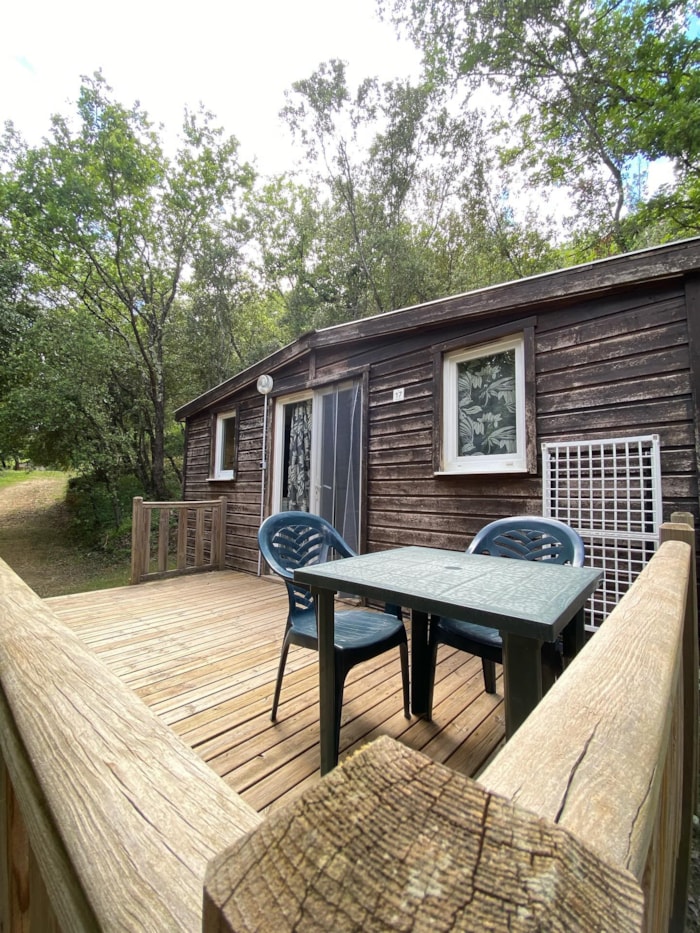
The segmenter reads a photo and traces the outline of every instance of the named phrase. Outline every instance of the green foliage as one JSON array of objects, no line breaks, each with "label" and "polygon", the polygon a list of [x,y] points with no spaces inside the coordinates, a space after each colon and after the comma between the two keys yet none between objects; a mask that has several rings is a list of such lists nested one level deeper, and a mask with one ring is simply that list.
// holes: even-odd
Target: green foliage
[{"label": "green foliage", "polygon": [[[427,71],[422,82],[365,80],[352,90],[343,62],[329,61],[291,88],[283,115],[306,155],[306,181],[281,176],[257,185],[251,168],[239,162],[237,140],[224,135],[208,112],[186,113],[177,152],[167,158],[160,137],[139,104],[129,109],[116,102],[100,73],[82,82],[74,120],[55,115],[45,141],[31,149],[8,124],[0,150],[0,457],[79,471],[90,483],[72,488],[81,533],[97,538],[129,521],[123,485],[156,500],[180,495],[183,428],[173,422],[172,410],[308,331],[413,304],[700,231],[698,43],[689,29],[691,5],[683,0],[479,0],[468,6],[457,0],[387,0],[387,6],[424,50]],[[524,207],[530,193],[566,194],[577,209],[566,244],[556,247],[555,219]],[[648,161],[661,158],[675,166],[675,181],[647,199],[643,177]],[[483,88],[508,95],[510,113],[493,108]]]},{"label": "green foliage", "polygon": [[483,0],[467,5],[458,0],[389,0],[383,5],[423,51],[428,74],[439,86],[463,87],[472,95],[485,89],[507,94],[511,107],[508,117],[493,126],[501,135],[500,150],[505,162],[518,165],[532,184],[566,191],[576,210],[575,230],[604,239],[611,236],[619,249],[635,245],[629,233],[635,228],[623,220],[646,199],[634,167],[661,158],[671,161],[678,179],[657,204],[672,212],[675,236],[698,232],[698,204],[696,200],[700,145],[700,53],[697,38],[697,10],[689,0],[560,0]]},{"label": "green foliage", "polygon": [[[287,297],[304,306],[314,326],[375,314],[519,275],[529,262],[521,261],[525,239],[537,240],[537,227],[516,224],[507,200],[507,173],[500,172],[500,185],[493,184],[494,175],[485,144],[485,129],[479,112],[451,113],[431,81],[415,86],[405,81],[383,83],[368,78],[353,92],[348,88],[344,63],[332,61],[322,65],[310,78],[295,83],[283,114],[315,170],[316,190],[328,192],[325,199],[290,188],[271,193],[270,207],[287,198],[287,208],[276,212],[286,219],[282,243],[304,244],[300,252],[286,246],[282,257],[278,250],[279,239],[273,236],[265,251],[265,272],[278,271],[291,285]],[[540,236],[536,262],[546,265],[553,257]]]},{"label": "green foliage", "polygon": [[[129,474],[120,475],[114,483],[109,483],[99,476],[83,475],[71,476],[68,482],[65,501],[70,515],[70,532],[72,541],[82,548],[113,553],[118,552],[130,553],[131,545],[132,506],[134,496],[143,496],[143,486],[136,476]],[[169,499],[180,499],[180,484],[176,475],[169,469],[166,473],[166,488]]]},{"label": "green foliage", "polygon": [[[136,105],[129,111],[111,98],[109,89],[100,74],[83,82],[78,103],[78,129],[61,116],[53,117],[51,136],[41,146],[29,150],[9,127],[2,148],[7,170],[0,180],[0,201],[11,235],[12,249],[28,272],[36,305],[79,316],[95,342],[110,341],[116,362],[106,368],[107,385],[99,387],[100,407],[118,402],[115,436],[106,440],[113,459],[115,446],[145,479],[148,494],[160,499],[165,496],[165,440],[169,411],[165,348],[173,322],[175,305],[185,272],[239,205],[239,193],[252,184],[252,171],[237,161],[237,140],[224,137],[208,113],[186,114],[180,146],[173,160],[167,159],[146,115]],[[46,452],[51,459],[81,467],[63,439]],[[83,399],[67,410],[84,416],[89,407]],[[32,401],[39,399],[40,387],[28,386]],[[101,424],[105,431],[115,418]],[[132,450],[123,449],[126,436]]]}]

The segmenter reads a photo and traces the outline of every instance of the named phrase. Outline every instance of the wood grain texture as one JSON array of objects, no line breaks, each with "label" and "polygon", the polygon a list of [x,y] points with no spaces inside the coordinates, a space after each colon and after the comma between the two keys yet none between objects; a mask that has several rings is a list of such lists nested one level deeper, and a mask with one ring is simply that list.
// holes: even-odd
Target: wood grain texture
[{"label": "wood grain texture", "polygon": [[699,714],[698,673],[699,660],[698,641],[697,558],[694,516],[688,513],[673,513],[670,522],[662,524],[661,540],[682,540],[691,545],[696,553],[696,559],[693,563],[687,602],[683,635],[682,696],[683,721],[679,745],[683,748],[682,771],[682,787],[680,793],[680,832],[671,930],[684,930],[690,884],[693,835],[692,819],[697,810],[698,774],[698,718]]},{"label": "wood grain texture", "polygon": [[504,749],[479,777],[484,786],[547,818],[565,826],[609,862],[628,868],[636,878],[642,879],[654,827],[680,680],[681,646],[692,549],[680,540],[664,543],[620,603]]},{"label": "wood grain texture", "polygon": [[205,866],[214,854],[259,823],[259,816],[234,793],[93,654],[4,563],[0,562],[0,675],[3,719],[0,745],[28,831],[30,842],[58,920],[64,930],[102,929],[198,930],[201,922],[201,895]]},{"label": "wood grain texture", "polygon": [[353,756],[295,803],[271,815],[264,824],[214,860],[206,876],[203,933],[262,930],[333,931],[455,930],[476,931],[631,931],[641,929],[644,902],[638,885],[626,871],[607,866],[569,833],[484,790],[475,783],[384,737]]}]

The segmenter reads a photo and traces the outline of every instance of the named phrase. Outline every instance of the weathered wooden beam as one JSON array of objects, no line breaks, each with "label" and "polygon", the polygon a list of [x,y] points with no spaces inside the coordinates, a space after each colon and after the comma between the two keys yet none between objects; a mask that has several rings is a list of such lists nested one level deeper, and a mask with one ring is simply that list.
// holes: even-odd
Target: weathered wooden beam
[{"label": "weathered wooden beam", "polygon": [[[683,747],[681,806],[681,831],[678,854],[673,908],[670,930],[684,931],[690,880],[692,837],[692,818],[697,809],[698,747],[698,613],[696,561],[694,556],[691,565],[683,633],[682,664],[683,720],[682,749]],[[689,513],[672,513],[671,523],[665,523],[660,530],[661,541],[674,540],[684,541],[691,546],[695,556],[695,541],[694,516]]]},{"label": "weathered wooden beam", "polygon": [[607,865],[570,833],[485,790],[475,782],[385,737],[359,751],[293,804],[270,815],[260,827],[214,860],[206,876],[203,932],[275,930],[323,931],[478,930],[639,931],[643,917],[643,899],[639,885],[627,871]]},{"label": "weathered wooden beam", "polygon": [[[607,862],[627,868],[648,890],[672,891],[675,856],[679,849],[679,823],[669,810],[679,801],[681,764],[675,754],[682,744],[682,711],[681,652],[692,559],[692,548],[682,541],[668,541],[663,544],[617,607],[512,739],[478,779],[489,789],[566,828],[583,840]],[[663,929],[670,919],[667,913],[662,924],[649,929]],[[658,871],[664,873],[663,881],[652,877]],[[654,858],[648,863],[652,841]]]},{"label": "weathered wooden beam", "polygon": [[[27,830],[33,858],[39,867],[52,908],[63,930],[200,930],[203,878],[210,859],[242,834],[258,826],[261,818],[248,806],[90,652],[72,632],[59,623],[43,602],[0,560],[0,728],[0,748]],[[38,907],[45,914],[43,896]]]}]

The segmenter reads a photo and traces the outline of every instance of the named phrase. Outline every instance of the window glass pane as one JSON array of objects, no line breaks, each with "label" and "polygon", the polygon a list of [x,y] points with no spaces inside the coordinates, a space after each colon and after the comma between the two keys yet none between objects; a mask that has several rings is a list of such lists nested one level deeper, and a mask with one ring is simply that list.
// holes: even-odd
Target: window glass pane
[{"label": "window glass pane", "polygon": [[516,406],[515,349],[510,349],[502,352],[486,355],[457,363],[457,456],[469,456],[494,455],[513,453],[517,451]]},{"label": "window glass pane", "polygon": [[235,467],[235,417],[231,417],[222,420],[221,426],[222,434],[220,471],[233,471]]},{"label": "window glass pane", "polygon": [[310,508],[311,486],[312,399],[308,399],[285,405],[284,410],[285,440],[283,474],[282,501],[281,510],[296,510],[309,512]]}]

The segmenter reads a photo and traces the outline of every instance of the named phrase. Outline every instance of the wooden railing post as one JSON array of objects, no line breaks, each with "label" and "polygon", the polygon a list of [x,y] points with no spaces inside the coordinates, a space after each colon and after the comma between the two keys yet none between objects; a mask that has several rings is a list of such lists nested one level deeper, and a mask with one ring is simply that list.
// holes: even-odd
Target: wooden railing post
[{"label": "wooden railing post", "polygon": [[132,505],[132,535],[131,558],[131,572],[130,583],[135,584],[139,583],[142,575],[144,559],[143,554],[142,521],[144,511],[143,506],[144,501],[142,497],[134,497]]},{"label": "wooden railing post", "polygon": [[163,506],[160,510],[158,529],[158,564],[157,562],[158,571],[162,573],[168,569],[169,537],[170,507]]},{"label": "wooden railing post", "polygon": [[683,758],[681,804],[681,834],[676,869],[676,879],[671,920],[669,929],[680,933],[684,930],[690,877],[692,838],[692,817],[697,808],[698,752],[698,618],[694,518],[691,513],[672,513],[672,524],[664,523],[660,530],[660,543],[669,540],[683,540],[691,546],[693,556],[690,569],[683,636],[682,663],[683,724],[682,731]]},{"label": "wooden railing post", "polygon": [[185,571],[187,564],[187,533],[188,513],[187,509],[182,508],[178,510],[177,552],[176,563],[177,571],[181,573]]},{"label": "wooden railing post", "polygon": [[228,500],[226,496],[220,496],[219,520],[218,549],[218,566],[219,570],[224,570],[226,565],[226,545],[227,523],[227,512]]}]

